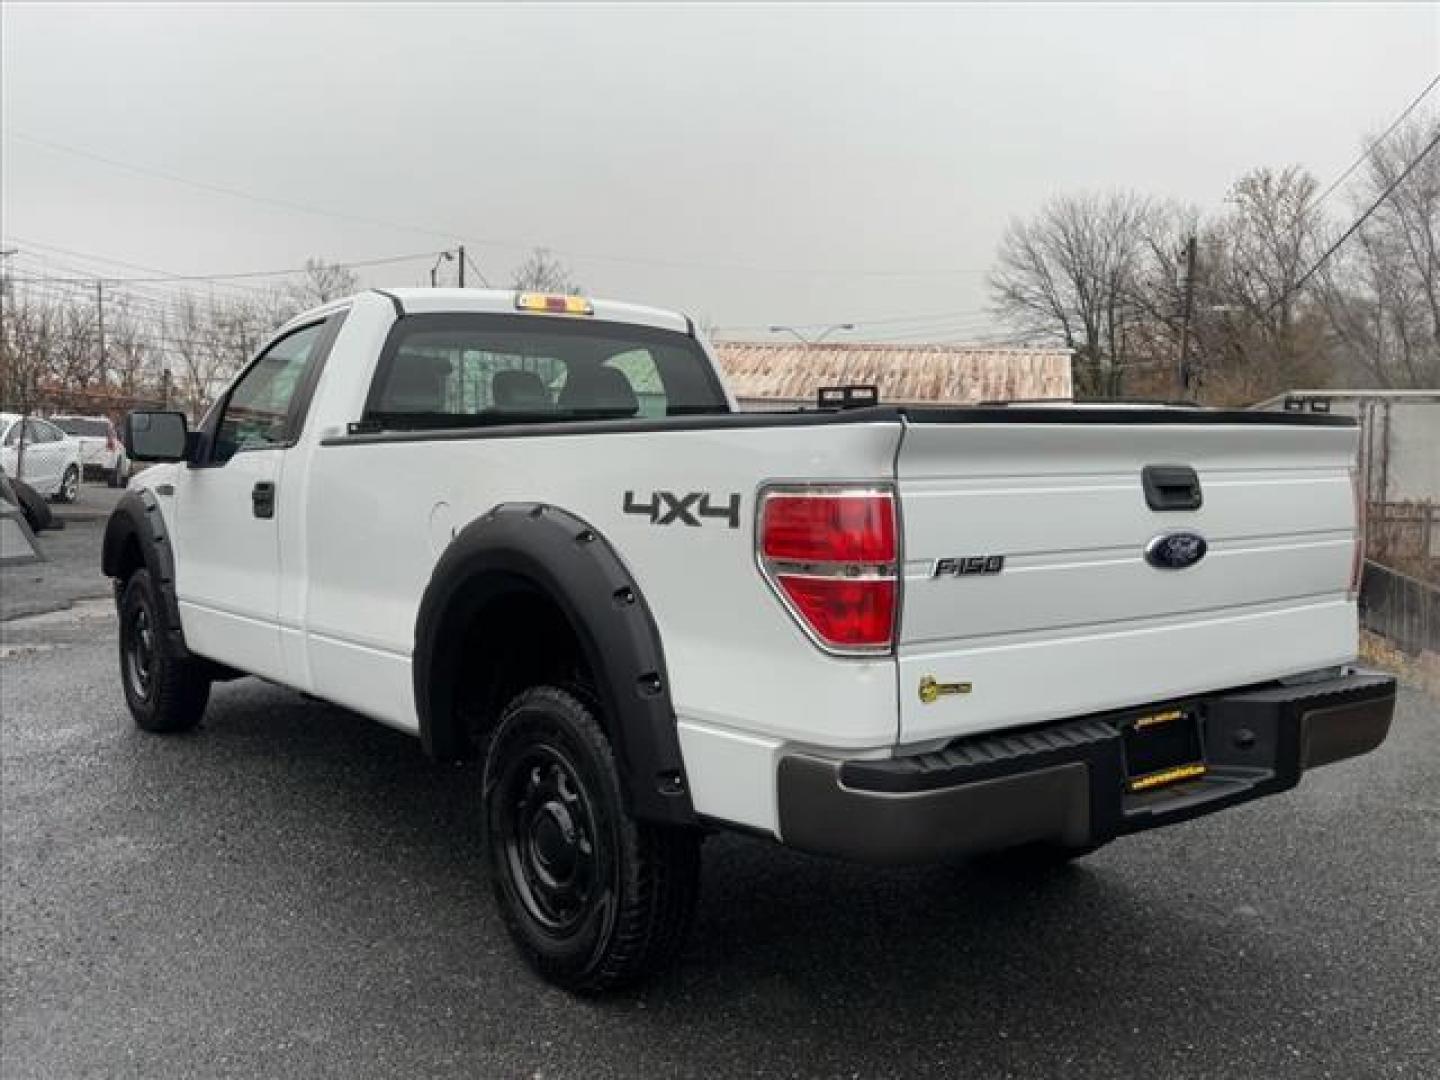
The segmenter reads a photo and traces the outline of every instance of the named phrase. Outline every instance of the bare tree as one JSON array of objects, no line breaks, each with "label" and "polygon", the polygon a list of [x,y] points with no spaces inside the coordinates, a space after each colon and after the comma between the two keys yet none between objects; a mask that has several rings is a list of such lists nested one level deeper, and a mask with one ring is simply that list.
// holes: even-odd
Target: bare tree
[{"label": "bare tree", "polygon": [[107,347],[109,375],[113,380],[114,390],[124,397],[131,398],[138,396],[151,376],[158,351],[146,335],[147,321],[141,315],[132,309],[128,301],[122,297],[107,313]]},{"label": "bare tree", "polygon": [[1082,396],[1116,396],[1121,393],[1127,369],[1149,360],[1150,335],[1141,295],[1145,290],[1156,236],[1162,231],[1161,209],[1153,199],[1134,193],[1064,196],[1049,201],[1031,220],[1011,222],[1002,239],[990,285],[997,314],[1022,332],[1061,343],[1075,352],[1075,391]]},{"label": "bare tree", "polygon": [[[1440,386],[1440,153],[1430,153],[1390,194],[1320,276],[1318,290],[1341,354],[1356,375],[1383,387],[1428,388]],[[1351,199],[1356,216],[1369,208],[1440,131],[1440,113],[1413,119],[1370,153],[1364,178]]]},{"label": "bare tree", "polygon": [[237,364],[236,343],[226,337],[228,329],[213,297],[205,305],[188,293],[164,320],[165,350],[175,363],[175,389],[180,399],[178,403],[194,422],[199,418]]},{"label": "bare tree", "polygon": [[518,290],[556,294],[580,295],[583,290],[579,283],[573,280],[570,269],[546,248],[538,247],[530,252],[515,270],[512,279],[512,287]]},{"label": "bare tree", "polygon": [[284,298],[293,309],[289,314],[295,314],[305,310],[354,293],[359,289],[359,279],[353,271],[342,265],[314,258],[305,260],[304,277],[285,291]]},{"label": "bare tree", "polygon": [[1260,168],[1244,174],[1229,190],[1224,211],[1196,229],[1200,239],[1191,330],[1194,358],[1206,399],[1231,404],[1247,403],[1296,386],[1324,386],[1333,380],[1335,365],[1327,344],[1322,313],[1313,299],[1295,288],[1320,250],[1326,226],[1315,201],[1318,184],[1310,173],[1294,166],[1283,169]]},{"label": "bare tree", "polygon": [[[58,331],[65,314],[65,304],[39,296],[19,293],[8,283],[0,299],[0,407],[12,409],[25,418],[35,410],[47,385],[53,381],[52,363],[60,335]],[[25,430],[22,426],[17,452],[17,476],[24,476]]]}]

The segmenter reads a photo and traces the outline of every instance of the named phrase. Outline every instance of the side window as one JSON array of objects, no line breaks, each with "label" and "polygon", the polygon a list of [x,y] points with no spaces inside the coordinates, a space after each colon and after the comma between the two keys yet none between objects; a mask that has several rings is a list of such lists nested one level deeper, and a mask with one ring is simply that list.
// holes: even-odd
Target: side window
[{"label": "side window", "polygon": [[323,330],[323,323],[310,326],[289,335],[271,346],[233,388],[219,419],[211,462],[218,465],[228,461],[237,451],[272,446],[286,442],[293,434],[289,429],[290,408]]},{"label": "side window", "polygon": [[14,446],[18,444],[23,427],[23,423],[19,421],[15,421],[10,427],[5,437],[4,445],[9,446]]},{"label": "side window", "polygon": [[630,385],[638,402],[638,415],[646,417],[665,417],[668,412],[668,399],[657,363],[648,349],[635,349],[610,357],[603,366],[619,371]]},{"label": "side window", "polygon": [[34,420],[27,421],[26,441],[38,444],[59,441],[49,424]]}]

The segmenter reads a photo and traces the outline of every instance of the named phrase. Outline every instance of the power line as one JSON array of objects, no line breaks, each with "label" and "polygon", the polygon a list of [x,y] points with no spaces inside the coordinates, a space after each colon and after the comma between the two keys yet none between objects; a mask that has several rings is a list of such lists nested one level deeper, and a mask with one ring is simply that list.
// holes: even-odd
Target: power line
[{"label": "power line", "polygon": [[[79,282],[89,283],[99,279],[119,284],[186,282],[215,282],[220,283],[242,279],[288,276],[308,272],[308,266],[279,270],[249,271],[189,275],[181,274],[166,274],[162,277],[117,277],[98,275],[70,279]],[[327,264],[346,269],[356,269],[416,260],[431,257],[434,252],[423,252],[346,262]],[[58,277],[51,280],[65,280]]]},{"label": "power line", "polygon": [[[851,320],[857,328],[903,324],[922,324],[940,322],[952,322],[956,320],[985,317],[987,313],[985,309],[975,308],[925,314],[896,316],[867,320]],[[714,330],[723,332],[744,331],[767,331],[771,324],[757,324],[753,325],[739,325],[717,326]],[[816,329],[831,324],[824,322],[815,322],[807,324],[801,323],[793,324],[800,329]]]},{"label": "power line", "polygon": [[[172,280],[171,272],[155,267],[88,253],[31,240],[11,234],[11,242],[21,245],[26,249],[20,255],[73,271],[77,274],[89,274],[85,281],[93,280],[95,272],[87,267],[68,265],[48,256],[32,254],[28,249],[37,248],[44,252],[55,252],[77,258],[84,262],[109,264],[166,275],[163,280]],[[258,294],[265,290],[257,286],[237,283],[217,282],[223,287],[239,292]]]},{"label": "power line", "polygon": [[75,147],[40,138],[11,129],[6,132],[9,137],[55,151],[87,159],[136,174],[150,176],[217,194],[319,216],[392,229],[449,238],[450,234],[414,225],[326,209],[298,202],[258,194],[204,181],[197,180],[152,167],[141,166]]},{"label": "power line", "polygon": [[1266,311],[1267,315],[1301,289],[1318,270],[1369,218],[1440,142],[1440,128],[1435,136],[1406,166],[1401,173],[1392,180],[1365,212],[1326,250],[1296,283],[1271,304]]},{"label": "power line", "polygon": [[[222,195],[314,215],[450,240],[459,238],[472,245],[527,252],[542,244],[463,237],[460,230],[440,230],[413,223],[406,223],[329,209],[185,177],[168,171],[126,162],[90,151],[30,135],[12,128],[4,131],[7,137],[123,170]],[[669,259],[587,252],[551,247],[555,253],[577,261],[592,261],[653,266],[660,268],[714,270],[753,274],[787,274],[873,278],[917,278],[985,274],[987,269],[965,268],[927,268],[911,270],[779,266]]]},{"label": "power line", "polygon": [[481,284],[487,288],[491,287],[483,272],[470,254],[461,247],[462,259],[469,264],[481,282]]},{"label": "power line", "polygon": [[1319,195],[1311,206],[1314,210],[1366,161],[1436,86],[1440,84],[1440,74],[1437,74],[1418,95],[1414,98],[1381,135],[1368,145],[1364,151],[1350,164],[1348,168]]}]

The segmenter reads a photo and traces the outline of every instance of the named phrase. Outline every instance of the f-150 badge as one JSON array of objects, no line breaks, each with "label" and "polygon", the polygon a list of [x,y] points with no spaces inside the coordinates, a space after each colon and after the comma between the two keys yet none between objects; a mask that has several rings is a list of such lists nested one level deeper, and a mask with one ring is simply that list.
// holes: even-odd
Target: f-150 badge
[{"label": "f-150 badge", "polygon": [[635,492],[626,490],[621,510],[625,513],[646,516],[653,525],[670,525],[679,524],[692,527],[701,527],[705,519],[724,520],[732,530],[740,527],[741,496],[738,492],[729,494],[723,504],[717,502],[717,496],[704,492],[677,493],[666,491],[651,492],[648,503],[638,501]]},{"label": "f-150 badge", "polygon": [[957,577],[966,576],[998,574],[1004,569],[1005,555],[980,555],[963,557],[944,557],[935,561],[932,571],[932,578],[951,576]]}]

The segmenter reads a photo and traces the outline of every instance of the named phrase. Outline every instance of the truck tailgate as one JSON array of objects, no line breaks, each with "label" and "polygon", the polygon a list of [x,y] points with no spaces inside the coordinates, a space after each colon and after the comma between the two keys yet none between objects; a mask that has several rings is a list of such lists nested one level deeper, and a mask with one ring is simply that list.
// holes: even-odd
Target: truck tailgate
[{"label": "truck tailgate", "polygon": [[[1070,412],[1069,422],[907,424],[896,465],[904,541],[904,586],[899,643],[902,744],[1183,697],[1344,662],[1356,654],[1355,608],[1348,592],[1356,534],[1350,469],[1358,440],[1354,427],[1239,423],[1085,422]],[[1141,476],[1145,466],[1190,466],[1200,481],[1200,509],[1156,510],[1149,507]],[[1155,537],[1178,532],[1202,536],[1209,548],[1199,561],[1182,569],[1158,568],[1144,554]],[[917,689],[926,676],[957,691],[924,702]]]}]

